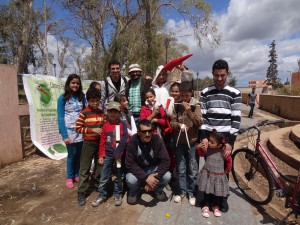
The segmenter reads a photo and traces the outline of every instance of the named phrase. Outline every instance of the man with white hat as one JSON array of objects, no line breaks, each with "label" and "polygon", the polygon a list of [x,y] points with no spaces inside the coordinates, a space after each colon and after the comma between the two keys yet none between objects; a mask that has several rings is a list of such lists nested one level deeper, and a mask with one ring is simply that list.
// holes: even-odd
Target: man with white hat
[{"label": "man with white hat", "polygon": [[129,67],[129,76],[132,78],[128,81],[128,85],[126,91],[126,96],[129,96],[128,97],[130,108],[135,119],[135,122],[138,123],[140,119],[140,114],[141,106],[145,105],[145,91],[151,87],[151,82],[152,80],[142,76],[142,71],[141,67],[137,64],[131,64]]}]

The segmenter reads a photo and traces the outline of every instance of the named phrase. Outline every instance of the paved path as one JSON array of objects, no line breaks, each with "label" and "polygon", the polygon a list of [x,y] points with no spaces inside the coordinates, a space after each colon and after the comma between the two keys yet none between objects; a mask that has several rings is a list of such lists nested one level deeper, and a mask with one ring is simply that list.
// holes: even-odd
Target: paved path
[{"label": "paved path", "polygon": [[[271,224],[275,224],[278,222],[268,216],[258,213],[257,209],[247,202],[237,188],[232,178],[230,180],[230,190],[231,192],[228,201],[230,209],[227,213],[222,214],[222,217],[218,218],[213,216],[212,211],[209,219],[202,217],[199,207],[191,207],[185,197],[181,203],[174,203],[172,196],[170,191],[166,191],[168,197],[170,195],[168,202],[157,202],[148,194],[142,194],[142,203],[135,206],[127,206],[130,207],[137,207],[141,213],[137,224],[142,225],[180,225],[207,224],[211,225],[218,224],[242,225]],[[255,108],[253,119],[247,118],[247,114],[242,116],[242,120],[241,127],[247,127],[252,125],[263,119],[278,119]],[[243,110],[247,110],[250,108],[243,104]],[[203,161],[199,163],[203,166]],[[169,217],[165,216],[169,214]]]}]

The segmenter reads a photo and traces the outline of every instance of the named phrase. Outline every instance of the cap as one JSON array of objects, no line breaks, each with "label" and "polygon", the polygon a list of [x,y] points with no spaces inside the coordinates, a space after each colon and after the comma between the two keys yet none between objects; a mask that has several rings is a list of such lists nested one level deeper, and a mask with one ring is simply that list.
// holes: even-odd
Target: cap
[{"label": "cap", "polygon": [[141,72],[142,71],[141,67],[137,64],[131,64],[129,67],[129,73],[135,71],[140,71]]},{"label": "cap", "polygon": [[120,111],[121,106],[120,103],[113,101],[111,102],[109,102],[107,109],[108,110],[112,109],[116,109],[116,110]]}]

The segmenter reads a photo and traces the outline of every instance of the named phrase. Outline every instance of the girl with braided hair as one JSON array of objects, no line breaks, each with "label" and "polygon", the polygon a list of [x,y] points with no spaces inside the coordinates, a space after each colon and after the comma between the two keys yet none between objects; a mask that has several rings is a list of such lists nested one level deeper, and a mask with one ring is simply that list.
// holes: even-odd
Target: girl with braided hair
[{"label": "girl with braided hair", "polygon": [[199,191],[204,192],[204,197],[203,201],[201,205],[202,209],[202,216],[208,218],[209,216],[209,208],[211,207],[215,217],[221,217],[220,204],[223,197],[229,196],[229,187],[228,180],[227,176],[231,169],[232,165],[231,155],[224,159],[222,155],[224,147],[227,142],[225,138],[222,133],[218,133],[215,129],[211,132],[209,139],[207,152],[206,155],[202,149],[204,146],[199,145],[199,149],[197,146],[197,152],[200,157],[206,157],[205,164],[202,169],[198,175],[197,182]]}]

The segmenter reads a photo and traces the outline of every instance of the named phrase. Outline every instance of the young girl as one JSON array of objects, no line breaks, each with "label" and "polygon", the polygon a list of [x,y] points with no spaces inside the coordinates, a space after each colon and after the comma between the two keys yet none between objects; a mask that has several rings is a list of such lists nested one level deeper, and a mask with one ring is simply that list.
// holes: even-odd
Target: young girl
[{"label": "young girl", "polygon": [[171,119],[171,125],[173,129],[173,137],[175,141],[176,145],[176,166],[178,174],[179,188],[178,193],[173,197],[175,203],[181,203],[183,198],[187,197],[190,205],[195,206],[196,202],[196,198],[194,197],[195,191],[195,186],[198,170],[196,158],[196,143],[197,145],[199,127],[202,122],[202,117],[200,105],[198,100],[192,97],[193,93],[193,87],[192,83],[188,81],[185,81],[180,83],[180,98],[181,96],[180,104],[176,104]]},{"label": "young girl", "polygon": [[126,122],[128,134],[130,137],[137,133],[137,129],[133,115],[131,111],[129,110],[128,109],[128,101],[126,96],[121,94],[117,94],[114,98],[114,101],[119,102],[121,106],[121,112],[120,119]]},{"label": "young girl", "polygon": [[178,103],[180,100],[180,83],[176,82],[175,82],[171,85],[170,90],[170,95],[172,96],[167,99],[166,107],[166,111],[167,115],[171,117],[174,109],[174,103]]},{"label": "young girl", "polygon": [[164,109],[160,103],[155,100],[156,96],[155,95],[155,91],[152,89],[148,89],[145,93],[146,103],[145,101],[145,106],[142,106],[140,114],[140,120],[146,119],[150,121],[154,126],[154,128],[153,133],[157,134],[161,137],[167,124],[167,115]]},{"label": "young girl", "polygon": [[[167,99],[166,108],[166,112],[168,116],[168,125],[165,131],[168,135],[165,135],[164,140],[164,142],[168,151],[170,159],[170,166],[169,170],[172,174],[172,180],[176,180],[175,176],[174,176],[173,172],[176,166],[175,153],[176,145],[172,134],[173,130],[171,126],[169,121],[171,117],[174,110],[174,103],[179,103],[180,99],[180,83],[176,82],[175,82],[171,85],[170,90],[170,95],[172,96]],[[168,185],[166,187],[169,191],[172,188]],[[178,105],[176,104],[176,108]]]},{"label": "young girl", "polygon": [[82,90],[82,84],[79,76],[75,74],[72,74],[68,76],[64,89],[64,93],[58,98],[57,105],[58,125],[61,136],[66,145],[68,153],[67,160],[67,172],[66,187],[70,188],[74,188],[73,181],[78,182],[79,169],[80,163],[80,157],[83,139],[81,134],[76,133],[75,129],[76,123],[80,113],[85,107],[85,98],[84,94]]},{"label": "young girl", "polygon": [[[202,206],[202,216],[208,218],[209,216],[209,207],[211,206],[215,217],[221,217],[220,207],[220,203],[223,197],[229,196],[229,187],[227,175],[230,171],[232,166],[232,160],[230,155],[224,160],[222,156],[223,148],[226,142],[224,137],[221,133],[217,133],[216,130],[213,130],[210,136],[208,146],[207,153],[204,153],[202,149],[205,146],[200,146],[200,148],[197,148],[197,153],[201,156],[206,156],[205,164],[199,174],[197,180],[198,187],[200,191],[204,192],[204,198]],[[224,170],[224,164],[225,163],[226,167]]]}]

